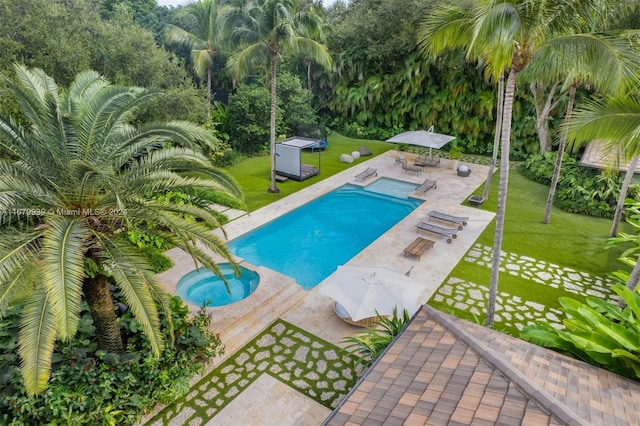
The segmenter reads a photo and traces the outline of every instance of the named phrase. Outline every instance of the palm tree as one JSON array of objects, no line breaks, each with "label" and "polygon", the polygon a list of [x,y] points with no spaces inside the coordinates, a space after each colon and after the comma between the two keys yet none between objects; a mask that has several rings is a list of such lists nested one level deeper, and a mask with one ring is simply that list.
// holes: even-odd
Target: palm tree
[{"label": "palm tree", "polygon": [[222,18],[226,25],[232,28],[232,37],[239,45],[239,51],[229,59],[228,66],[238,78],[245,78],[256,66],[263,65],[268,67],[271,95],[270,136],[271,182],[268,192],[275,193],[280,192],[276,185],[275,174],[276,107],[276,97],[278,64],[284,55],[302,53],[324,67],[329,68],[331,64],[330,56],[325,46],[316,41],[324,39],[320,34],[322,30],[318,15],[302,7],[298,0],[249,0],[243,8],[236,7],[224,14]]},{"label": "palm tree", "polygon": [[196,75],[201,79],[206,78],[208,99],[211,98],[214,61],[220,50],[220,37],[221,33],[218,19],[222,0],[199,0],[195,3],[190,3],[179,10],[179,15],[191,18],[195,22],[194,31],[190,32],[174,25],[168,25],[166,36],[170,43],[186,46],[191,49],[191,58]]},{"label": "palm tree", "polygon": [[[573,34],[554,38],[544,45],[539,47],[530,64],[521,76],[527,79],[534,79],[540,87],[554,81],[553,87],[557,87],[557,81],[564,80],[563,92],[568,92],[569,96],[565,118],[565,127],[570,118],[574,106],[577,86],[584,85],[605,93],[621,93],[628,90],[629,85],[637,79],[636,73],[640,66],[639,57],[628,40],[622,37],[597,34]],[[543,223],[549,223],[566,144],[566,133],[561,131],[559,137],[558,155],[553,173]]]},{"label": "palm tree", "polygon": [[509,159],[512,115],[517,76],[527,65],[538,47],[558,33],[558,29],[568,26],[569,18],[574,9],[569,6],[573,3],[579,4],[582,11],[589,10],[589,2],[533,2],[525,0],[500,1],[478,0],[454,5],[443,3],[439,4],[428,14],[418,35],[421,46],[430,54],[436,56],[446,49],[457,48],[466,48],[468,60],[481,60],[486,66],[486,73],[494,82],[503,73],[508,73],[505,87],[501,134],[501,147],[500,180],[492,259],[492,267],[485,326],[493,327],[505,214],[509,172]]},{"label": "palm tree", "polygon": [[[121,354],[124,350],[110,290],[110,284],[121,291],[127,304],[149,340],[153,353],[158,357],[164,346],[157,305],[170,319],[168,297],[156,278],[148,261],[127,239],[127,232],[142,230],[188,252],[199,264],[219,273],[218,267],[207,253],[215,253],[234,263],[222,239],[211,234],[210,229],[219,225],[209,207],[212,203],[206,194],[221,193],[239,201],[240,192],[230,178],[212,167],[197,144],[205,143],[215,151],[216,141],[208,132],[188,122],[161,122],[136,125],[129,124],[136,109],[155,98],[158,93],[139,88],[114,87],[94,71],[80,72],[67,90],[58,87],[53,79],[39,69],[30,70],[16,64],[17,82],[8,84],[28,122],[24,124],[0,115],[0,148],[9,155],[0,161],[0,210],[9,213],[0,216],[3,237],[0,241],[0,315],[4,315],[15,294],[29,294],[21,312],[21,327],[18,339],[24,379],[28,394],[38,393],[46,386],[50,373],[52,353],[56,339],[66,340],[74,336],[78,326],[81,300],[84,296],[93,319],[100,349]],[[176,190],[188,194],[192,203],[181,206],[154,199],[151,195]]]},{"label": "palm tree", "polygon": [[484,186],[483,192],[481,198],[483,203],[487,199],[490,191],[490,187],[498,157],[499,151],[499,144],[501,136],[500,132],[502,123],[504,100],[504,74],[501,73],[498,77],[498,83],[497,88],[498,92],[496,116],[496,124],[495,128],[491,162],[487,173],[487,177]]},{"label": "palm tree", "polygon": [[[546,61],[544,67],[550,67],[538,72],[531,71],[529,66],[525,72],[528,76],[525,80],[530,81],[529,85],[536,111],[536,131],[538,135],[540,146],[540,154],[552,150],[552,131],[549,124],[551,115],[557,106],[569,95],[571,82],[567,82],[567,66],[573,66],[573,60],[559,60],[558,52],[553,53],[547,48],[545,53],[539,52],[536,56]],[[625,28],[626,17],[633,16],[637,7],[634,2],[629,2],[625,0],[605,0],[595,3],[568,0],[570,1],[558,2],[563,8],[563,14],[568,20],[563,19],[562,25],[555,27],[558,36],[563,34],[572,36],[578,33],[589,34],[595,40],[598,33],[608,33]],[[599,91],[605,86],[611,87],[620,78],[616,73],[620,68],[619,61],[623,59],[615,57],[605,46],[595,46],[590,47],[591,51],[583,51],[576,49],[572,52],[587,55],[579,59],[589,62],[602,64],[611,59],[613,75],[611,82],[602,79],[603,69],[597,70],[593,76],[589,75],[583,76],[584,80],[575,83],[586,85],[594,84]],[[602,57],[598,57],[598,52],[592,48],[604,48]],[[564,73],[558,73],[554,68],[564,70]],[[576,40],[578,44],[584,45],[585,41]],[[596,56],[589,56],[594,52]]]},{"label": "palm tree", "polygon": [[620,193],[612,227],[610,237],[616,236],[623,209],[627,191],[636,168],[640,154],[640,103],[635,93],[631,95],[588,103],[585,108],[578,110],[571,119],[566,129],[569,133],[570,140],[577,144],[588,142],[597,139],[606,140],[605,155],[615,154],[616,159],[619,153],[623,160],[632,161],[627,172]]}]

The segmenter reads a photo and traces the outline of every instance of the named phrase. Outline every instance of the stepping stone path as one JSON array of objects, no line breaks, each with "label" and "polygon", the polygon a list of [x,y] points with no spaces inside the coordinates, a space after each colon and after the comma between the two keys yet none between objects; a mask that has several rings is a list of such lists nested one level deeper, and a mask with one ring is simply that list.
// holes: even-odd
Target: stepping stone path
[{"label": "stepping stone path", "polygon": [[[610,288],[615,282],[608,278],[597,277],[589,274],[513,253],[501,253],[501,271],[531,281],[536,284],[563,290],[583,297],[594,296],[612,303],[617,303],[617,296]],[[565,328],[562,322],[563,312],[536,302],[525,300],[504,291],[499,291],[496,300],[496,309],[495,322],[506,327],[514,327],[521,331],[524,326],[543,320],[559,329]],[[451,276],[437,291],[432,298],[433,301],[443,303],[457,310],[468,312],[481,319],[485,312],[488,287]],[[491,268],[492,247],[475,244],[465,256],[464,261]]]},{"label": "stepping stone path", "polygon": [[153,426],[166,425],[204,425],[261,375],[268,374],[318,402],[328,408],[335,408],[339,402],[354,385],[358,377],[359,371],[356,365],[357,358],[342,349],[282,320],[277,320],[258,336],[194,385],[186,396],[166,407],[145,424]]}]

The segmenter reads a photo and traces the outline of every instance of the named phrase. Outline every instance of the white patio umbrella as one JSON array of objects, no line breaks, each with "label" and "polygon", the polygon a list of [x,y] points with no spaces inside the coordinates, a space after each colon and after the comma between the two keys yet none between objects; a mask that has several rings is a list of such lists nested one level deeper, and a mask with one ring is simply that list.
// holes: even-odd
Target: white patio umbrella
[{"label": "white patio umbrella", "polygon": [[400,314],[406,309],[412,316],[421,305],[420,295],[424,289],[420,284],[390,266],[384,265],[380,266],[339,266],[336,272],[329,277],[321,286],[320,293],[330,297],[341,305],[354,321],[376,316],[376,311],[381,315],[391,315],[395,306]]},{"label": "white patio umbrella", "polygon": [[387,140],[387,142],[415,145],[418,146],[429,147],[429,156],[432,156],[432,148],[438,149],[457,137],[436,133],[434,133],[433,126],[428,130],[408,131],[399,134]]}]

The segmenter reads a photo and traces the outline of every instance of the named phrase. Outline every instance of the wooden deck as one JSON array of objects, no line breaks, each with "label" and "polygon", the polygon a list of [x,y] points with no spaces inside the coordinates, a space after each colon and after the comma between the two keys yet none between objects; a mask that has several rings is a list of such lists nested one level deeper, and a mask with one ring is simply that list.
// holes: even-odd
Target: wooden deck
[{"label": "wooden deck", "polygon": [[420,237],[417,237],[414,241],[405,248],[403,252],[406,258],[407,254],[415,257],[419,260],[424,251],[432,247],[435,243],[434,241]]}]

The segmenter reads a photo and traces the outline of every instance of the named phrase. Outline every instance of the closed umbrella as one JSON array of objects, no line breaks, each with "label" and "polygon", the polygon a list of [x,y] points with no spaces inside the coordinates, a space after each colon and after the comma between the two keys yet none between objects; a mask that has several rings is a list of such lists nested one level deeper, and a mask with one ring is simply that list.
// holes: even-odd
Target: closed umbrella
[{"label": "closed umbrella", "polygon": [[424,289],[420,284],[390,266],[384,265],[380,266],[339,266],[336,272],[325,281],[319,291],[323,294],[331,298],[341,305],[354,321],[376,316],[376,312],[381,315],[392,315],[394,307],[401,313],[405,308],[412,316],[421,305],[420,295]]},{"label": "closed umbrella", "polygon": [[443,146],[457,137],[433,132],[433,126],[428,130],[409,131],[401,133],[387,140],[387,142],[406,144],[425,147],[429,147],[429,156],[432,156],[432,148],[440,149]]}]

